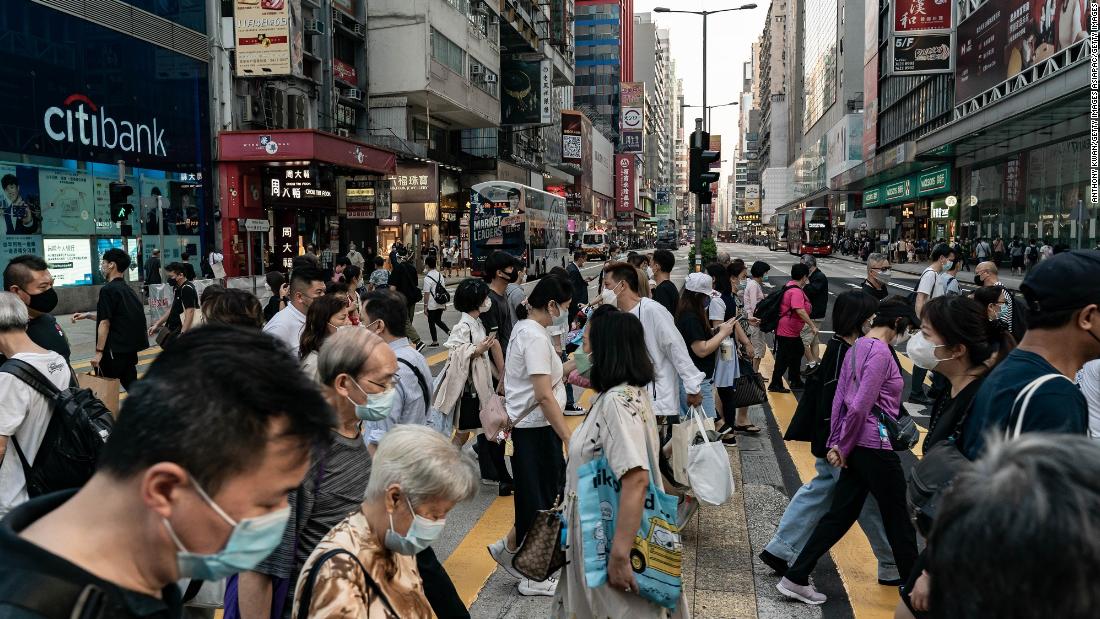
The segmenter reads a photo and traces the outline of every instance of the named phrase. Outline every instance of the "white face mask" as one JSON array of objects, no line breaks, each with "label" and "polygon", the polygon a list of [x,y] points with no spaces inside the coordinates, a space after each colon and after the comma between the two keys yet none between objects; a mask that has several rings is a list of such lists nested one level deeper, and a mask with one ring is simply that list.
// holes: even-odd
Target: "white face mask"
[{"label": "white face mask", "polygon": [[944,346],[934,344],[926,338],[922,332],[916,332],[908,342],[906,350],[906,354],[913,362],[917,366],[928,370],[932,370],[941,362],[947,360],[938,358],[935,353],[935,349]]},{"label": "white face mask", "polygon": [[617,305],[617,296],[615,291],[618,287],[618,283],[614,288],[604,288],[601,292],[601,300],[604,304],[611,305]]},{"label": "white face mask", "polygon": [[650,266],[646,266],[646,272],[647,278],[651,280],[654,279],[654,273],[651,267]]},{"label": "white face mask", "polygon": [[483,303],[479,307],[479,311],[482,313],[488,312],[492,306],[492,300],[487,296]]}]

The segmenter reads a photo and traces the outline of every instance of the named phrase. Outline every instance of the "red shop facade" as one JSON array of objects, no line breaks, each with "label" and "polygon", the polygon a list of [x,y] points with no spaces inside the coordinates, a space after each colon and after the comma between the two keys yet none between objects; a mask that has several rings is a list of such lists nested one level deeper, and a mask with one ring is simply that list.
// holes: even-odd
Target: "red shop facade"
[{"label": "red shop facade", "polygon": [[[286,271],[290,260],[312,247],[322,258],[322,262],[347,253],[349,240],[366,256],[374,250],[378,220],[348,219],[338,206],[347,178],[376,179],[382,188],[385,177],[395,172],[396,156],[394,152],[316,130],[224,131],[218,137],[217,172],[219,176],[222,244],[227,275],[258,275],[270,269]],[[245,227],[257,228],[256,223],[268,222],[267,232],[248,232]]]}]

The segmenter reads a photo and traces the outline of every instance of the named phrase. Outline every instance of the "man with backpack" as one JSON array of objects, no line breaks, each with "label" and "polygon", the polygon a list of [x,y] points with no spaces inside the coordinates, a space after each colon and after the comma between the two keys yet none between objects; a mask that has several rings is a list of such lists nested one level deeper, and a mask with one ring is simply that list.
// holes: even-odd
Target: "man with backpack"
[{"label": "man with backpack", "polygon": [[[916,291],[911,295],[916,315],[920,316],[925,303],[932,299],[945,295],[944,281],[940,277],[944,272],[948,272],[954,269],[955,257],[954,251],[947,245],[942,243],[936,245],[932,250],[930,264],[921,274]],[[925,368],[913,367],[911,390],[908,402],[924,405],[930,405],[934,400],[924,391],[924,380],[928,372]]]},{"label": "man with backpack", "polygon": [[[0,439],[0,517],[29,498],[26,469],[50,455],[40,452],[53,411],[50,400],[16,375],[0,370]],[[14,293],[0,291],[0,351],[7,359],[2,367],[9,368],[16,364],[24,364],[59,391],[68,388],[73,379],[72,372],[63,356],[33,343],[26,331],[29,318],[26,306]]]},{"label": "man with backpack", "polygon": [[[800,262],[793,265],[791,271],[791,279],[784,286],[781,292],[773,293],[757,306],[756,316],[762,320],[761,328],[765,331],[769,330],[771,320],[762,315],[762,308],[770,307],[769,298],[774,299],[771,295],[780,294],[778,321],[775,326],[776,338],[776,357],[772,377],[767,390],[777,393],[788,393],[792,390],[800,390],[805,388],[799,372],[804,349],[801,333],[804,326],[809,329],[815,341],[818,336],[818,327],[810,316],[813,309],[809,299],[803,289],[809,281],[809,268]],[[783,387],[783,374],[787,374],[791,389]]]}]

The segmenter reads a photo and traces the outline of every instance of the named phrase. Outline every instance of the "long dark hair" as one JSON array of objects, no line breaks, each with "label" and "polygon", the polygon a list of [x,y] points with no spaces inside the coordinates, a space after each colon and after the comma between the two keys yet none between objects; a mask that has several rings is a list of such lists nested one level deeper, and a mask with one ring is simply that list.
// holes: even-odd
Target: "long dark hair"
[{"label": "long dark hair", "polygon": [[690,291],[685,288],[681,291],[679,301],[676,310],[676,318],[686,315],[693,315],[697,317],[705,331],[709,325],[707,310],[703,306],[703,302],[708,296],[701,293]]},{"label": "long dark hair", "polygon": [[727,267],[717,262],[706,265],[706,273],[712,277],[713,283],[713,288],[724,295],[732,294],[733,292],[730,276],[732,275]]},{"label": "long dark hair", "polygon": [[594,313],[587,326],[591,350],[592,368],[590,378],[593,388],[602,393],[624,383],[638,387],[643,387],[654,380],[654,369],[645,346],[644,331],[640,320],[632,314],[615,310],[609,307],[604,311],[603,306]]},{"label": "long dark hair", "polygon": [[987,316],[986,306],[973,299],[963,296],[941,296],[929,301],[922,310],[922,321],[927,321],[934,331],[938,334],[945,345],[952,347],[962,345],[966,347],[968,359],[972,367],[984,364],[994,353],[998,353],[997,362],[1003,359],[1016,345],[1015,340],[998,319],[990,321]]},{"label": "long dark hair", "polygon": [[565,301],[570,301],[572,296],[572,287],[568,280],[556,274],[548,274],[537,283],[525,302],[516,308],[517,317],[522,320],[528,318],[530,308],[546,309],[551,302],[555,302],[562,306],[562,311],[568,311],[568,305]]},{"label": "long dark hair", "polygon": [[836,335],[843,337],[858,337],[862,335],[861,327],[875,312],[878,307],[878,302],[875,298],[861,290],[849,290],[837,296],[833,309],[832,322]]},{"label": "long dark hair", "polygon": [[305,325],[301,334],[299,352],[300,358],[305,358],[310,352],[319,351],[325,339],[328,335],[328,324],[332,317],[348,306],[348,299],[346,293],[340,294],[327,294],[313,300],[308,310]]}]

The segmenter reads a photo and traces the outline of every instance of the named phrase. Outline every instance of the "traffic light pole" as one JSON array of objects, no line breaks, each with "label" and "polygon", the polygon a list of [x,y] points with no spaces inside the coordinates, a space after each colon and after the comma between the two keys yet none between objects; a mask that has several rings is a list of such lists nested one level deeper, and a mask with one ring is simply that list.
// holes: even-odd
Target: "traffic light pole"
[{"label": "traffic light pole", "polygon": [[[709,132],[709,117],[707,105],[707,14],[705,11],[702,15],[703,28],[702,33],[702,101],[705,123],[703,130]],[[695,230],[695,253],[697,264],[702,264],[703,205],[700,199],[696,207]],[[709,148],[709,143],[700,146],[705,150]],[[697,121],[697,130],[700,123]]]}]

